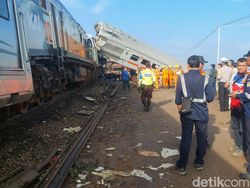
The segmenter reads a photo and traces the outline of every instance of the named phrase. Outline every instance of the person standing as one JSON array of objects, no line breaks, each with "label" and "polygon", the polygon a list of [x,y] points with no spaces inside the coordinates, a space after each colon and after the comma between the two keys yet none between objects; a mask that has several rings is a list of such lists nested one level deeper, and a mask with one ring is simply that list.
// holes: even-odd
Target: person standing
[{"label": "person standing", "polygon": [[224,112],[229,110],[229,101],[228,92],[228,88],[227,86],[231,79],[232,73],[232,69],[226,65],[228,61],[228,59],[223,57],[222,56],[221,61],[222,67],[220,68],[218,72],[219,85],[219,95],[220,111]]},{"label": "person standing", "polygon": [[[250,74],[247,74],[244,85],[244,91],[241,93],[237,91],[238,92],[232,92],[229,96],[233,99],[239,99],[243,104],[244,113],[243,130],[243,149],[245,158],[247,162],[247,166],[246,171],[245,173],[240,173],[239,177],[242,179],[249,180],[250,180]],[[248,69],[250,66],[250,49],[246,55],[245,55],[247,63]]]},{"label": "person standing", "polygon": [[[243,156],[243,138],[242,134],[243,127],[242,129],[244,115],[243,114],[243,105],[239,99],[232,98],[230,106],[231,110],[231,126],[233,133],[235,144],[235,145],[232,151],[232,156],[235,157],[239,157]],[[242,93],[244,89],[244,83],[246,78],[247,72],[247,63],[245,58],[239,58],[237,62],[237,73],[233,75],[230,83],[230,87],[232,92],[237,92]]]},{"label": "person standing", "polygon": [[144,111],[149,111],[150,103],[151,105],[151,100],[152,96],[153,88],[154,85],[156,80],[154,72],[150,69],[150,64],[148,61],[146,64],[146,69],[143,70],[140,75],[139,86],[142,90],[141,95],[141,100],[144,106]]},{"label": "person standing", "polygon": [[155,78],[156,76],[155,87],[157,89],[159,89],[159,83],[160,71],[158,65],[156,65],[155,68]]},{"label": "person standing", "polygon": [[122,71],[121,78],[122,76],[123,85],[123,89],[126,89],[126,87],[129,91],[130,89],[130,82],[129,84],[130,79],[130,75],[128,70],[125,66]]},{"label": "person standing", "polygon": [[[208,112],[207,102],[213,102],[214,96],[212,90],[212,86],[209,81],[208,77],[200,75],[199,68],[201,61],[200,56],[194,55],[188,58],[187,63],[189,71],[178,78],[177,85],[175,102],[180,113],[180,117],[182,129],[182,137],[179,150],[180,150],[180,157],[178,161],[177,159],[176,165],[179,175],[186,175],[186,168],[191,145],[193,126],[195,125],[196,134],[197,138],[197,143],[196,158],[194,161],[195,166],[197,170],[203,170],[204,166],[204,157],[206,152],[207,138],[207,129],[209,117]],[[186,97],[192,98],[191,104],[192,112],[185,114],[181,113],[183,106],[182,107],[183,98],[188,98]]]},{"label": "person standing", "polygon": [[218,72],[215,68],[215,64],[210,65],[212,66],[212,70],[211,68],[209,76],[210,77],[211,83],[213,87],[214,95],[216,95],[216,81]]}]

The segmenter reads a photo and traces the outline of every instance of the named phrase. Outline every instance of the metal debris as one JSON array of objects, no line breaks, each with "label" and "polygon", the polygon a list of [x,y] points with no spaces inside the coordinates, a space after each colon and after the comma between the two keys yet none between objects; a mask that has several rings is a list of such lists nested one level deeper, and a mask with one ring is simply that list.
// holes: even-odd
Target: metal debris
[{"label": "metal debris", "polygon": [[154,171],[160,170],[159,169],[161,168],[166,169],[170,167],[174,166],[174,164],[168,163],[164,163],[158,167],[154,167],[150,165],[149,167],[146,168],[153,170]]},{"label": "metal debris", "polygon": [[163,158],[167,158],[172,156],[179,155],[179,151],[176,149],[162,148],[161,155]]},{"label": "metal debris", "polygon": [[149,176],[146,174],[145,173],[143,170],[138,169],[134,169],[130,174],[132,175],[130,176],[134,176],[143,178],[151,182],[153,182],[153,178]]},{"label": "metal debris", "polygon": [[96,100],[94,98],[90,97],[85,97],[85,99],[91,102],[96,102]]},{"label": "metal debris", "polygon": [[82,110],[78,112],[78,114],[83,115],[90,115],[94,113],[94,111],[84,110]]},{"label": "metal debris", "polygon": [[112,151],[116,150],[116,147],[110,147],[105,149],[107,151]]},{"label": "metal debris", "polygon": [[78,126],[76,127],[72,128],[74,127],[64,128],[63,131],[71,132],[69,133],[75,133],[80,132],[81,128],[82,127]]},{"label": "metal debris", "polygon": [[138,153],[141,155],[146,156],[149,157],[147,156],[154,157],[160,157],[160,156],[157,152],[153,151],[152,151],[143,150]]}]

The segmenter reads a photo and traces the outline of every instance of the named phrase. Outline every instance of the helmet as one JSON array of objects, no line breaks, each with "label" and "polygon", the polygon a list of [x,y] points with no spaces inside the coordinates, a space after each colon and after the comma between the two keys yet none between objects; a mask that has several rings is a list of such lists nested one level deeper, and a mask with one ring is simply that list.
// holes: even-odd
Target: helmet
[{"label": "helmet", "polygon": [[178,64],[174,67],[179,68],[179,65]]},{"label": "helmet", "polygon": [[165,67],[163,64],[162,68],[164,69]]}]

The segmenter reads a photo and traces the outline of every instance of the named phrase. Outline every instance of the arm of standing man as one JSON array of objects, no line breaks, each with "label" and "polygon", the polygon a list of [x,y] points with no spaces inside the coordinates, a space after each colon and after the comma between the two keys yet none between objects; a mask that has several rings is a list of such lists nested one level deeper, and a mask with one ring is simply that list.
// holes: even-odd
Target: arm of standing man
[{"label": "arm of standing man", "polygon": [[209,103],[213,101],[215,96],[214,95],[212,83],[211,79],[210,79],[207,77],[204,78],[207,80],[208,80],[206,85],[205,88],[206,101]]},{"label": "arm of standing man", "polygon": [[181,109],[182,100],[183,94],[181,85],[181,81],[180,77],[178,77],[176,90],[175,103],[177,106],[179,112]]}]

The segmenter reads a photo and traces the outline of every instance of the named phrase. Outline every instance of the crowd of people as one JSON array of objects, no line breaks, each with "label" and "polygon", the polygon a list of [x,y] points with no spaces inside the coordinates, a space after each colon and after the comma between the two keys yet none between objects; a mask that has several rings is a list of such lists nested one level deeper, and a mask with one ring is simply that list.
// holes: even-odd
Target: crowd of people
[{"label": "crowd of people", "polygon": [[[235,146],[231,149],[233,157],[240,157],[244,156],[247,162],[245,165],[247,171],[240,174],[240,178],[250,180],[250,74],[247,72],[250,65],[250,51],[243,57],[239,58],[236,63],[224,57],[220,59],[220,63],[216,65],[212,63],[212,67],[209,73],[205,73],[203,64],[207,63],[202,56],[194,55],[188,58],[187,63],[188,70],[185,74],[181,66],[171,66],[159,68],[158,66],[152,67],[147,62],[146,68],[142,70],[138,68],[134,84],[141,90],[141,100],[144,106],[144,111],[149,111],[152,96],[153,88],[157,89],[161,87],[164,88],[176,88],[176,95],[175,102],[179,111],[182,128],[182,137],[180,145],[180,159],[175,163],[179,174],[183,175],[187,173],[186,169],[191,145],[193,127],[195,127],[197,139],[196,157],[194,161],[194,165],[197,170],[204,170],[204,157],[209,144],[207,132],[208,127],[209,115],[207,103],[212,102],[217,93],[221,112],[231,111],[231,126],[234,136]],[[129,79],[130,75],[126,67],[122,72],[123,87],[129,89]]]}]

